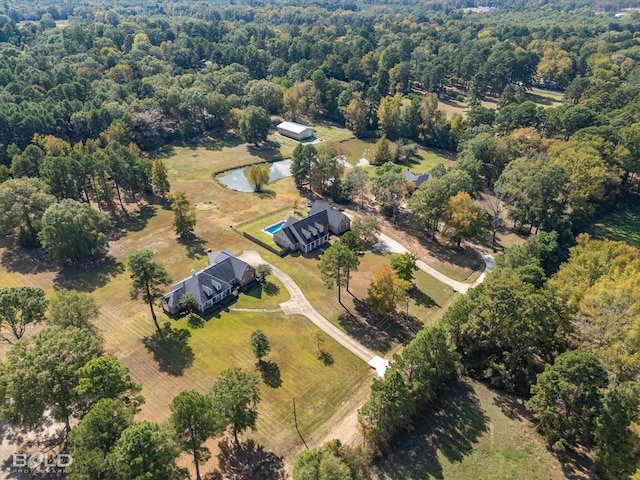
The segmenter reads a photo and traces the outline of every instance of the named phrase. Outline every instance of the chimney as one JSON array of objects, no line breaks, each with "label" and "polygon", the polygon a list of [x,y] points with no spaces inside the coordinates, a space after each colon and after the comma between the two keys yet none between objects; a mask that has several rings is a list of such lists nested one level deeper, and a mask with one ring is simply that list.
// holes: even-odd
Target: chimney
[{"label": "chimney", "polygon": [[196,273],[195,269],[192,269],[191,271],[191,275],[193,278],[196,274]]}]

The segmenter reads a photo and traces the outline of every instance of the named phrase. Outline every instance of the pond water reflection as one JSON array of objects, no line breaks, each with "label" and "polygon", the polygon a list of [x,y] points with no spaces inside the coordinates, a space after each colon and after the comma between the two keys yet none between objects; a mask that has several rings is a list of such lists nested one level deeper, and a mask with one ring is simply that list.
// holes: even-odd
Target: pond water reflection
[{"label": "pond water reflection", "polygon": [[[235,191],[246,192],[253,192],[253,188],[249,183],[245,175],[245,171],[251,167],[244,167],[217,175],[216,177],[225,187]],[[279,179],[291,176],[291,159],[274,162],[269,165],[269,183]]]}]

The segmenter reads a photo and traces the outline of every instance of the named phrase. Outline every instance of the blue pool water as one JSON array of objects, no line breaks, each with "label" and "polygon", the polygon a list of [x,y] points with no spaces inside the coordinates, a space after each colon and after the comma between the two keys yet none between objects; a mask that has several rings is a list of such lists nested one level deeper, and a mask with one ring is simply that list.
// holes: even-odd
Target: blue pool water
[{"label": "blue pool water", "polygon": [[285,222],[283,221],[282,221],[277,223],[270,226],[264,228],[264,231],[269,234],[272,235],[277,232],[281,230]]}]

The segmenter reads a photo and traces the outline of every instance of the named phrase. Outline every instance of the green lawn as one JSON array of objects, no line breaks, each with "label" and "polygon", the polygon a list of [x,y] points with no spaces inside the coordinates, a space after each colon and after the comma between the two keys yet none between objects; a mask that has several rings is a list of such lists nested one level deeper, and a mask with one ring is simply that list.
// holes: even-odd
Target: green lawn
[{"label": "green lawn", "polygon": [[[435,150],[420,147],[416,157],[405,166],[411,170],[417,173],[429,172],[437,163],[442,163],[446,166],[452,165],[452,161],[450,155],[445,155]],[[341,143],[339,147],[343,152],[350,164],[354,166],[363,158],[370,160],[372,158],[377,140],[373,139],[369,140],[356,139],[352,139]],[[371,173],[375,171],[375,167],[367,165],[366,169]]]},{"label": "green lawn", "polygon": [[433,479],[460,480],[541,480],[573,478],[588,478],[573,474],[565,476],[561,464],[545,447],[544,442],[525,418],[522,400],[512,396],[496,392],[477,382],[464,380],[448,389],[439,399],[433,409],[414,425],[414,430],[406,435],[402,435],[390,454],[379,463],[376,478],[381,479],[408,480],[429,480]]},{"label": "green lawn", "polygon": [[640,248],[640,210],[622,210],[613,212],[605,216],[595,223],[592,233],[597,238],[626,242],[631,245]]},{"label": "green lawn", "polygon": [[290,299],[289,293],[284,287],[282,283],[275,276],[270,275],[264,285],[257,282],[241,293],[232,307],[237,308],[269,309],[278,308],[280,303],[284,302]]},{"label": "green lawn", "polygon": [[[286,316],[280,313],[223,312],[206,322],[202,328],[191,329],[193,335],[189,342],[196,356],[190,374],[213,379],[223,370],[232,366],[237,366],[262,378],[261,393],[257,431],[249,435],[264,445],[282,455],[288,455],[291,451],[302,447],[300,439],[294,428],[291,398],[295,396],[299,427],[307,442],[312,442],[320,427],[330,419],[336,406],[370,380],[368,366],[326,335],[323,348],[331,357],[333,362],[328,365],[320,359],[312,333],[318,329],[303,316]],[[256,359],[251,352],[249,339],[252,332],[258,329],[264,331],[271,343],[271,353],[264,359],[268,366],[260,371],[256,366]],[[175,327],[189,328],[187,318],[174,323]]]},{"label": "green lawn", "polygon": [[[273,240],[273,236],[263,231],[264,228],[284,220],[285,220],[294,213],[292,207],[284,207],[273,212],[262,215],[255,219],[251,219],[246,222],[241,223],[236,226],[239,230],[244,231],[279,250],[281,247],[276,244]],[[303,218],[307,215],[303,210],[297,210],[298,214],[296,217]]]},{"label": "green lawn", "polygon": [[314,130],[314,136],[326,142],[342,142],[346,140],[354,138],[354,136],[352,132],[346,128],[337,125],[331,122],[319,122],[311,125]]}]

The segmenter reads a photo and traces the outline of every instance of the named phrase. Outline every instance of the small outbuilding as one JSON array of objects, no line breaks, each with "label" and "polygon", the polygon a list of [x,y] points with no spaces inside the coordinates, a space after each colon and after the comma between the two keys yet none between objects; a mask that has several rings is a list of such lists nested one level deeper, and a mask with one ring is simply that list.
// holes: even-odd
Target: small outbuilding
[{"label": "small outbuilding", "polygon": [[293,139],[299,141],[309,139],[313,137],[313,128],[305,125],[299,124],[295,122],[290,122],[286,121],[279,124],[276,128],[278,133],[282,135]]}]

